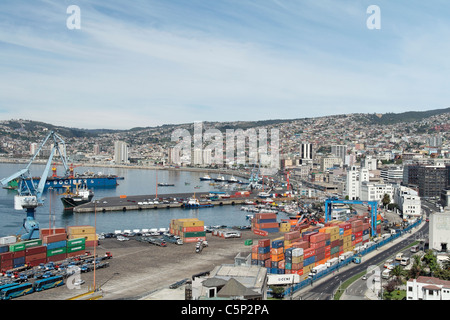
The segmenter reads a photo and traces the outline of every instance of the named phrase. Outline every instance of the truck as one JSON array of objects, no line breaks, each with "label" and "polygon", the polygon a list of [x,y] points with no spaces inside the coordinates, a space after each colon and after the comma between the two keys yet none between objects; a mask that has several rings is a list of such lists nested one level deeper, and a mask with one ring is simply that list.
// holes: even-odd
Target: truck
[{"label": "truck", "polygon": [[400,261],[401,261],[403,257],[403,253],[399,252],[401,253],[397,253],[396,258],[395,256],[395,260]]},{"label": "truck", "polygon": [[382,278],[385,279],[389,279],[391,270],[389,269],[385,269],[382,273]]},{"label": "truck", "polygon": [[309,277],[312,277],[320,273],[321,272],[325,271],[327,269],[327,265],[326,264],[322,264],[320,265],[319,265],[311,269],[311,272],[309,273]]},{"label": "truck", "polygon": [[339,263],[339,259],[335,257],[336,258],[333,258],[327,261],[326,264],[327,268],[331,268],[330,267],[335,265]]},{"label": "truck", "polygon": [[166,242],[173,243],[178,245],[182,245],[183,243],[182,239],[178,236],[170,234],[163,234],[163,238]]},{"label": "truck", "polygon": [[342,261],[343,261],[353,256],[355,254],[351,251],[348,251],[344,253],[339,256],[339,260]]}]

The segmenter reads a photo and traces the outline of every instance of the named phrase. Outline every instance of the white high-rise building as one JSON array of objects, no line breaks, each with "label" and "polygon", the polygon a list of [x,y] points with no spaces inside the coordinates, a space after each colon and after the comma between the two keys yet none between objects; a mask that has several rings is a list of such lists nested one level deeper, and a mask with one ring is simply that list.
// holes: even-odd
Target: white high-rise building
[{"label": "white high-rise building", "polygon": [[403,186],[399,186],[395,188],[394,198],[394,202],[399,206],[400,211],[402,211],[404,218],[415,218],[420,217],[421,213],[421,199],[418,194],[418,192],[410,188]]},{"label": "white high-rise building", "polygon": [[347,172],[346,183],[346,190],[345,195],[351,200],[356,200],[361,198],[361,183],[369,181],[369,170],[366,168],[360,168],[356,166],[352,166]]},{"label": "white high-rise building", "polygon": [[128,156],[128,147],[126,143],[122,141],[115,141],[114,146],[114,162],[117,164],[127,164],[129,163]]}]

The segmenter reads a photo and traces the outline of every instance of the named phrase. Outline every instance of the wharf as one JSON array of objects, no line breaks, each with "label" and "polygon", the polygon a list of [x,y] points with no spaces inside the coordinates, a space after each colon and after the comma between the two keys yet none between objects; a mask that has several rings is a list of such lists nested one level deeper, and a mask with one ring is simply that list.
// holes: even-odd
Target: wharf
[{"label": "wharf", "polygon": [[[77,213],[105,212],[112,211],[126,211],[135,210],[158,209],[182,208],[182,202],[177,202],[169,201],[169,203],[149,204],[137,204],[152,201],[156,198],[163,199],[182,199],[186,200],[191,197],[192,197],[193,193],[174,193],[176,194],[148,195],[120,196],[112,197],[107,197],[97,200],[76,207],[72,210]],[[257,194],[260,191],[255,191],[249,195],[251,196],[243,197],[224,198],[217,200],[209,200],[207,201],[215,206],[232,205],[244,204],[248,199],[257,203],[261,203],[264,199],[258,197]],[[208,196],[210,192],[198,192],[194,194],[200,201]],[[277,201],[282,200],[287,201],[295,199],[293,198],[277,198]]]}]

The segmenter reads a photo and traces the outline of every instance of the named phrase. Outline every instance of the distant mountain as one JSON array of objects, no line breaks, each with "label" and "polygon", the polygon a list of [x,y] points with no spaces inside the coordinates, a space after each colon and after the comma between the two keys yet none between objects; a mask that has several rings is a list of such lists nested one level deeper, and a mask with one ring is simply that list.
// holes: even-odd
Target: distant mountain
[{"label": "distant mountain", "polygon": [[394,124],[404,122],[409,122],[420,121],[429,117],[446,113],[450,113],[450,108],[446,108],[444,109],[439,109],[424,111],[412,111],[400,113],[373,114],[369,115],[368,119],[372,124],[376,124],[385,125]]}]

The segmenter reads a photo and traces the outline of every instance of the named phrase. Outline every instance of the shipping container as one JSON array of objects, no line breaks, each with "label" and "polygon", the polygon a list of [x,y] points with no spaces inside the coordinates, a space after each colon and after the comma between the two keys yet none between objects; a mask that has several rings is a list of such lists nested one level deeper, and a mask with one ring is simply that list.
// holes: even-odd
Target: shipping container
[{"label": "shipping container", "polygon": [[48,250],[47,251],[47,257],[50,257],[55,255],[66,254],[67,250],[67,248],[65,247],[61,247],[63,248],[59,248]]},{"label": "shipping container", "polygon": [[42,237],[42,242],[45,244],[57,242],[61,241],[65,241],[67,238],[67,234],[65,233],[58,233],[60,234],[48,235]]},{"label": "shipping container", "polygon": [[83,225],[79,226],[69,226],[65,229],[67,229],[67,234],[71,235],[72,234],[91,234],[96,233],[95,227],[93,226],[86,225]]},{"label": "shipping container", "polygon": [[66,233],[66,229],[64,228],[44,228],[39,230],[41,238],[45,237],[43,236],[53,235],[57,234]]},{"label": "shipping container", "polygon": [[30,255],[25,256],[25,263],[27,264],[31,264],[33,261],[38,260],[45,260],[46,258],[46,252],[42,252],[44,253],[38,253]]},{"label": "shipping container", "polygon": [[6,237],[1,237],[0,240],[0,244],[3,245],[7,245],[12,244],[17,242],[17,240],[16,236],[4,236]]},{"label": "shipping container", "polygon": [[47,247],[43,245],[38,246],[25,249],[25,255],[32,255],[40,253],[46,253],[47,249]]},{"label": "shipping container", "polygon": [[10,244],[9,247],[9,251],[12,252],[20,251],[25,250],[25,244],[23,242],[19,242],[19,243]]},{"label": "shipping container", "polygon": [[68,239],[67,241],[67,245],[68,249],[70,247],[82,245],[86,245],[85,244],[86,239],[84,238],[76,238],[74,239]]},{"label": "shipping container", "polygon": [[9,251],[9,245],[0,245],[0,253],[4,253]]},{"label": "shipping container", "polygon": [[47,251],[55,249],[62,248],[67,246],[67,241],[65,240],[61,241],[47,243]]},{"label": "shipping container", "polygon": [[56,262],[65,260],[67,256],[66,253],[62,253],[60,254],[53,255],[51,256],[47,256],[46,260],[48,261],[46,262]]}]

